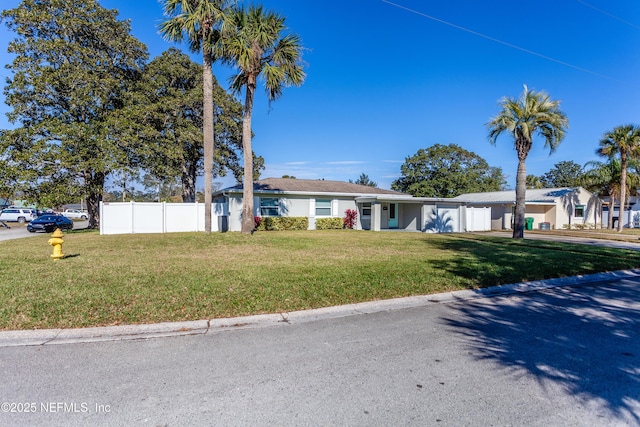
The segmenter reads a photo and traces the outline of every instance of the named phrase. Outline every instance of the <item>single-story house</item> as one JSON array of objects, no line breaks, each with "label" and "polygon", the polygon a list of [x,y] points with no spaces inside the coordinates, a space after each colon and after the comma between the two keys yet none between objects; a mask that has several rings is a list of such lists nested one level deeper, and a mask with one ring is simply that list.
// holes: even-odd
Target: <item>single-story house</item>
[{"label": "single-story house", "polygon": [[[525,217],[533,217],[533,229],[541,228],[540,224],[548,223],[550,227],[555,229],[585,227],[600,228],[602,205],[599,198],[581,187],[571,188],[527,189],[525,198],[526,208]],[[452,199],[470,206],[491,208],[491,230],[511,229],[515,207],[515,190],[507,191],[463,194]]]},{"label": "single-story house", "polygon": [[602,198],[603,209],[602,216],[602,221],[603,227],[608,227],[608,221],[609,213],[613,210],[613,227],[617,228],[618,221],[621,217],[623,222],[623,227],[628,228],[640,228],[640,205],[638,196],[632,195],[626,199],[625,207],[622,211],[622,216],[620,213],[619,199],[613,208],[611,205],[610,198],[606,196]]},{"label": "single-story house", "polygon": [[[394,229],[413,231],[436,232],[452,232],[490,230],[490,208],[467,207],[465,202],[452,199],[414,197],[408,194],[340,181],[294,179],[289,178],[267,178],[254,183],[254,215],[262,217],[277,216],[309,217],[309,229],[315,229],[316,218],[344,217],[346,209],[350,209],[358,211],[356,229],[377,231]],[[224,214],[228,219],[228,231],[241,231],[242,197],[243,188],[242,184],[217,191],[213,196],[213,202],[224,207]]]}]

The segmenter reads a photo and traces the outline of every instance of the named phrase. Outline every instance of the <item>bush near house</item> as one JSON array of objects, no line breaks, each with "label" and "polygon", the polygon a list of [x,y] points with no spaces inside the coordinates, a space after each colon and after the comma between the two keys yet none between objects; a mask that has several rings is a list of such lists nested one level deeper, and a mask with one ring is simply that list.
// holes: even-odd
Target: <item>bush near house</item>
[{"label": "bush near house", "polygon": [[584,224],[580,223],[582,224],[563,224],[562,229],[573,230],[592,230],[597,228],[594,224],[586,223],[588,224]]},{"label": "bush near house", "polygon": [[342,229],[343,227],[343,219],[338,217],[334,217],[332,218],[322,218],[316,219],[316,230],[321,230]]},{"label": "bush near house", "polygon": [[262,217],[259,222],[256,228],[257,231],[276,231],[299,230],[307,230],[309,225],[307,217]]},{"label": "bush near house", "polygon": [[345,212],[345,217],[344,215],[343,222],[344,228],[351,229],[355,227],[357,219],[357,215],[358,215],[357,211],[352,209],[347,209]]}]

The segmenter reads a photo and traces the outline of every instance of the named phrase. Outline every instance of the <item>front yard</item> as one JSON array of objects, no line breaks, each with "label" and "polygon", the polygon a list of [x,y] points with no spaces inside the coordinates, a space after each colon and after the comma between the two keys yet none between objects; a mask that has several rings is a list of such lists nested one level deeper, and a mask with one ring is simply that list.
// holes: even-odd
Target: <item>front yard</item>
[{"label": "front yard", "polygon": [[418,233],[381,233],[337,230],[333,231],[259,232],[251,236],[232,233],[206,235],[201,233],[101,236],[93,232],[66,232],[63,252],[68,258],[53,262],[47,234],[25,239],[0,242],[0,329],[63,328],[189,320],[289,311],[358,302],[598,272],[640,267],[640,252],[529,240],[521,241],[484,236],[456,235],[434,235]]}]

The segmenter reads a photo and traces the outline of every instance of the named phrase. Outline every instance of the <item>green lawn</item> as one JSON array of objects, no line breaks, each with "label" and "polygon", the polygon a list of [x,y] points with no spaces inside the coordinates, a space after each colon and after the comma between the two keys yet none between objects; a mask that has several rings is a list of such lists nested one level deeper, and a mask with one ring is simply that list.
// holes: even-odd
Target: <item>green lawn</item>
[{"label": "green lawn", "polygon": [[640,267],[640,252],[538,241],[516,241],[485,236],[345,231],[261,232],[248,236],[237,233],[179,233],[173,234],[100,236],[93,232],[66,232],[63,251],[67,258],[58,262],[50,259],[51,249],[44,234],[25,239],[0,242],[0,329],[63,328],[203,319],[297,310],[349,303],[488,286],[523,281]]}]

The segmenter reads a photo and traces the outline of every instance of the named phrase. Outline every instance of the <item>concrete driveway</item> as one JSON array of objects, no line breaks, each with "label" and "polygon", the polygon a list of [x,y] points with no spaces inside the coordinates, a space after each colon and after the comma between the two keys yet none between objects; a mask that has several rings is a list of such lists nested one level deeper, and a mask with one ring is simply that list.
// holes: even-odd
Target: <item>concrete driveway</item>
[{"label": "concrete driveway", "polygon": [[4,426],[32,425],[269,426],[333,425],[498,426],[640,426],[640,278],[629,276],[604,283],[551,289],[524,294],[442,303],[295,324],[283,322],[264,327],[158,339],[0,348],[0,424]]},{"label": "concrete driveway", "polygon": [[[633,236],[629,235],[625,241],[613,240],[606,239],[606,234],[603,234],[603,238],[601,239],[585,237],[577,237],[558,235],[551,233],[527,233],[525,230],[525,239],[538,240],[546,240],[563,242],[568,243],[587,244],[597,246],[613,247],[627,249],[640,250],[640,240],[639,236]],[[497,232],[483,233],[478,233],[481,235],[488,235],[511,238],[512,236],[512,232],[495,231]]]}]

